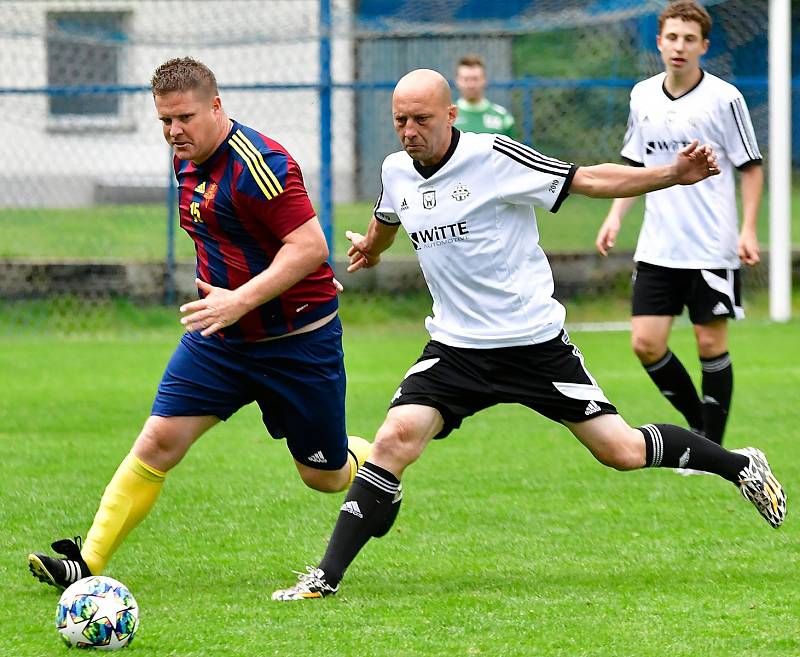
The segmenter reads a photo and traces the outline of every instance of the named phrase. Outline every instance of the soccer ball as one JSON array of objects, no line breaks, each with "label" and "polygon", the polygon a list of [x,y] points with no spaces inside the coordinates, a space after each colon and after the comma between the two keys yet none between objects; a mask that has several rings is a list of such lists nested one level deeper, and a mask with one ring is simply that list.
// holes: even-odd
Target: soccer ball
[{"label": "soccer ball", "polygon": [[139,624],[137,603],[127,587],[118,581],[104,576],[91,576],[75,582],[64,591],[59,601],[56,612],[56,627],[63,641],[70,647],[89,648],[112,650],[124,647],[132,641]]}]

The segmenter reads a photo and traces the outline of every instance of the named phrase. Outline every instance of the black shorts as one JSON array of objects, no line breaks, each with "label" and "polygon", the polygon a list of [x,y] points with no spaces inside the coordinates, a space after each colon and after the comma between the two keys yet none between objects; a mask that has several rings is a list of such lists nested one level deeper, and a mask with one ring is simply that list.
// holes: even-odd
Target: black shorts
[{"label": "black shorts", "polygon": [[409,369],[390,403],[390,408],[408,404],[420,404],[438,409],[444,419],[444,428],[435,438],[443,438],[459,426],[464,418],[498,403],[520,403],[555,421],[580,422],[602,414],[616,414],[617,410],[606,398],[594,379],[585,368],[581,351],[570,343],[567,333],[563,329],[558,336],[544,343],[526,346],[485,349],[472,349],[453,347],[434,341],[428,343],[416,363]]},{"label": "black shorts", "polygon": [[632,315],[675,316],[682,314],[684,306],[688,309],[690,319],[693,324],[705,324],[723,318],[739,319],[745,317],[741,304],[741,279],[739,270],[715,269],[711,270],[699,269],[676,269],[638,262],[634,271],[633,279]]}]

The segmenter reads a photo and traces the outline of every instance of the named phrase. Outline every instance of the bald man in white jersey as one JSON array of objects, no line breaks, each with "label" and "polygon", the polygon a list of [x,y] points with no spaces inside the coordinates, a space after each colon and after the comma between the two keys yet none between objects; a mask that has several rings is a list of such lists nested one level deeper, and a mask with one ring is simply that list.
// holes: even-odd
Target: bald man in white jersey
[{"label": "bald man in white jersey", "polygon": [[293,587],[272,594],[277,601],[315,599],[336,593],[345,570],[369,538],[383,536],[395,521],[401,498],[400,476],[433,439],[445,437],[467,417],[497,403],[520,403],[566,426],[601,463],[619,470],[685,465],[712,472],[734,483],[774,528],[782,524],[786,498],[760,450],[733,453],[684,428],[668,425],[628,426],[585,367],[581,353],[563,329],[565,310],[553,297],[553,276],[540,246],[533,204],[555,212],[570,193],[609,198],[682,184],[692,184],[717,172],[713,151],[694,142],[679,152],[671,164],[657,168],[635,168],[612,164],[579,167],[541,154],[502,135],[462,133],[452,127],[457,115],[446,79],[435,71],[424,69],[410,72],[397,83],[392,102],[393,123],[404,150],[387,156],[382,166],[382,190],[366,235],[346,233],[351,242],[349,272],[376,266],[402,224],[412,240],[433,299],[433,314],[425,321],[431,337],[418,361],[409,369],[391,401],[387,417],[377,433],[371,456],[359,471],[344,502],[323,560],[317,567],[310,566]]},{"label": "bald man in white jersey", "polygon": [[[743,318],[739,264],[754,265],[760,261],[756,225],[763,184],[762,161],[745,101],[737,88],[701,69],[700,58],[708,50],[711,19],[707,11],[695,2],[679,2],[669,5],[660,16],[657,42],[666,71],[637,84],[631,93],[629,122],[622,154],[632,166],[659,166],[671,160],[675,151],[696,137],[710,144],[715,151],[722,174],[689,187],[678,187],[647,193],[644,222],[635,254],[631,339],[634,352],[659,390],[685,418],[689,427],[721,445],[733,392],[733,371],[728,348],[728,319]],[[692,322],[702,371],[702,401],[686,369],[667,344],[674,318],[686,307]],[[614,244],[623,219],[636,198],[616,198],[596,238],[596,246],[604,256]],[[742,228],[738,235],[734,169],[740,170],[743,214]]]}]

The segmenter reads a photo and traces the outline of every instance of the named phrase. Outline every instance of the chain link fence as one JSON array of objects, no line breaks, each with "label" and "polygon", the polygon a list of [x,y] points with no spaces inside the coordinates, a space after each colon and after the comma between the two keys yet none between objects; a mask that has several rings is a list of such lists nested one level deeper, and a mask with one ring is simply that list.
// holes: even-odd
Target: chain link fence
[{"label": "chain link fence", "polygon": [[[178,232],[169,151],[163,140],[148,87],[151,72],[168,57],[191,55],[208,64],[217,74],[224,106],[231,116],[279,140],[297,160],[323,220],[344,223],[356,216],[365,224],[378,189],[380,162],[397,147],[390,120],[391,88],[398,77],[414,67],[436,68],[452,79],[459,56],[471,51],[486,60],[490,99],[508,107],[516,117],[516,137],[555,157],[585,163],[618,159],[630,88],[638,80],[662,70],[655,47],[656,17],[666,2],[621,0],[508,0],[503,3],[445,0],[430,3],[332,0],[222,0],[213,3],[184,0],[91,1],[11,0],[0,4],[0,137],[5,151],[0,181],[0,333],[39,329],[79,332],[105,327],[134,331],[175,316],[174,303],[193,294],[193,244]],[[715,21],[705,68],[737,84],[747,99],[763,152],[767,145],[767,0],[726,0],[706,3]],[[557,242],[566,264],[554,266],[563,292],[616,290],[629,262],[625,257],[615,269],[590,254],[594,233],[606,208],[598,204],[595,217],[571,243]],[[396,293],[421,286],[421,278],[398,265],[398,269],[354,283]],[[765,271],[749,277],[759,286],[767,285]],[[571,221],[567,203],[558,218]],[[335,202],[333,216],[326,209],[326,198]],[[569,277],[580,269],[588,272],[579,280]],[[413,255],[400,245],[401,257]]]}]

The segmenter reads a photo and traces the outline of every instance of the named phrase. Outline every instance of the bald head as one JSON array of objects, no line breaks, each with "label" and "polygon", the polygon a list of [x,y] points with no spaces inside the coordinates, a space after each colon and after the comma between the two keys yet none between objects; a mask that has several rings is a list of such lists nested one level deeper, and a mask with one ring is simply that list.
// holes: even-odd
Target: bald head
[{"label": "bald head", "polygon": [[451,129],[456,117],[456,107],[452,103],[451,91],[447,80],[439,73],[430,69],[416,69],[403,76],[398,82],[393,93],[392,107],[394,126],[404,150],[414,159],[427,166],[435,165],[443,158],[450,144]]},{"label": "bald head", "polygon": [[452,102],[451,89],[445,77],[436,71],[429,69],[417,69],[408,73],[399,80],[394,90],[393,101],[398,98],[417,97],[427,100],[432,103],[437,103],[448,107]]}]

